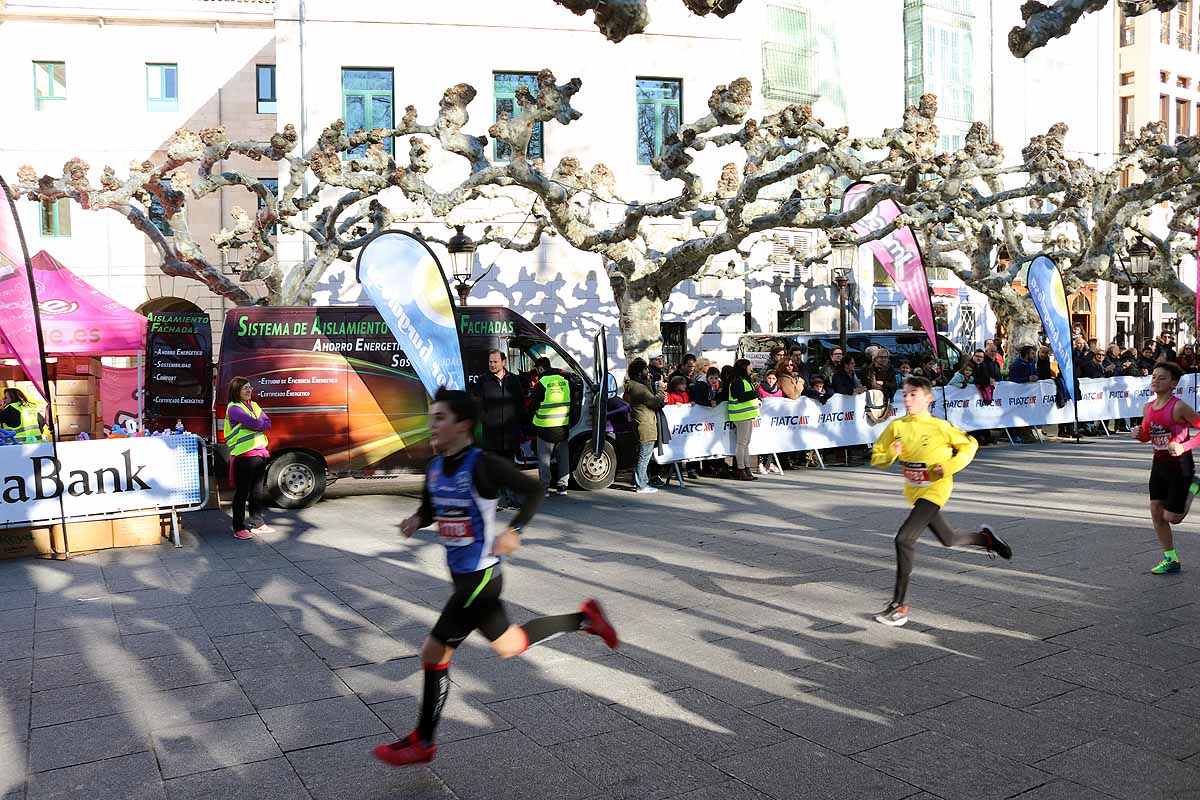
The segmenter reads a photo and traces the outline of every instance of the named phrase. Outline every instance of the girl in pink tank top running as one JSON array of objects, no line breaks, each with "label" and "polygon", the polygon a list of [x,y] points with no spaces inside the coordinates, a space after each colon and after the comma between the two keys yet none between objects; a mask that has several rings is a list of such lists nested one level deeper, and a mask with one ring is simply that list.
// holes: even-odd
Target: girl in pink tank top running
[{"label": "girl in pink tank top running", "polygon": [[1154,449],[1154,458],[1149,482],[1150,510],[1155,533],[1163,550],[1163,560],[1150,570],[1154,575],[1180,571],[1182,565],[1174,546],[1172,526],[1185,520],[1193,498],[1195,469],[1191,450],[1200,444],[1200,436],[1189,439],[1190,427],[1200,427],[1200,416],[1185,402],[1175,396],[1174,391],[1183,374],[1181,368],[1173,362],[1157,364],[1152,373],[1150,386],[1155,398],[1146,405],[1142,422],[1131,433],[1136,440],[1151,443]]}]

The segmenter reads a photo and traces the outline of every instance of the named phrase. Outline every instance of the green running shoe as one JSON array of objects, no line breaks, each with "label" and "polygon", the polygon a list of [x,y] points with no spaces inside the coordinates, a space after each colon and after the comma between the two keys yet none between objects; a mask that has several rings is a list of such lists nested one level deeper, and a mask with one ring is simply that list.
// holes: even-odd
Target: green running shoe
[{"label": "green running shoe", "polygon": [[1178,559],[1164,558],[1160,563],[1151,569],[1151,574],[1161,575],[1181,571],[1181,563]]}]

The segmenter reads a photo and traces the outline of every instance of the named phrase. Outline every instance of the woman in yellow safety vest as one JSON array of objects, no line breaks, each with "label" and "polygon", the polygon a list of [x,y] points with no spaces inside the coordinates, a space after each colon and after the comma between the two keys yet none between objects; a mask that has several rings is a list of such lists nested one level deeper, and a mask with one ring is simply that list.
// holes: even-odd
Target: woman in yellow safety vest
[{"label": "woman in yellow safety vest", "polygon": [[759,416],[760,399],[750,380],[750,362],[745,359],[739,359],[734,363],[732,376],[728,386],[727,419],[734,423],[736,434],[736,453],[735,457],[736,479],[744,481],[757,481],[750,468],[749,446],[754,422]]},{"label": "woman in yellow safety vest", "polygon": [[41,441],[41,432],[46,422],[37,405],[29,401],[21,390],[14,388],[6,388],[3,393],[3,407],[0,411],[0,425],[5,431],[9,431],[19,444],[29,444]]},{"label": "woman in yellow safety vest", "polygon": [[[274,530],[266,525],[253,488],[261,483],[270,453],[267,449],[268,439],[265,432],[271,428],[271,420],[252,398],[253,388],[245,377],[234,377],[229,384],[224,433],[225,442],[229,449],[230,463],[230,480],[235,488],[232,511],[234,537],[247,540],[254,534],[270,533]],[[249,525],[246,511],[249,504]]]}]

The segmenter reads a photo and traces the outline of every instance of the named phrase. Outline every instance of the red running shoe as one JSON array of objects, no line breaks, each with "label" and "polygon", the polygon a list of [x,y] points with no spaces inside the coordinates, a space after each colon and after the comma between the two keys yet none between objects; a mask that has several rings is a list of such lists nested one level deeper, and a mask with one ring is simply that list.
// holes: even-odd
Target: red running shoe
[{"label": "red running shoe", "polygon": [[382,744],[373,748],[373,754],[378,760],[393,766],[405,766],[415,764],[431,762],[435,756],[437,751],[436,744],[425,747],[420,744],[414,731],[406,737],[391,744]]},{"label": "red running shoe", "polygon": [[585,615],[586,621],[583,631],[599,636],[610,648],[615,649],[620,647],[616,630],[607,619],[600,604],[594,599],[588,599],[581,605],[581,612]]}]

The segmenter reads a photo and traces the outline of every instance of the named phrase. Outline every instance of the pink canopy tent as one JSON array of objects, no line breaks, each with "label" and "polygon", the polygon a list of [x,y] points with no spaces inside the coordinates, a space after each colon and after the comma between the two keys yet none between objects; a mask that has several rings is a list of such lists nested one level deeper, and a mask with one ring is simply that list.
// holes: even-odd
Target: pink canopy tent
[{"label": "pink canopy tent", "polygon": [[[102,356],[134,356],[142,353],[145,347],[147,319],[103,294],[47,253],[42,250],[31,258],[40,314],[44,345],[47,355]],[[0,335],[0,358],[14,358],[15,353]]]}]

